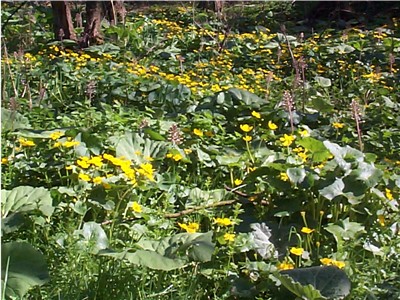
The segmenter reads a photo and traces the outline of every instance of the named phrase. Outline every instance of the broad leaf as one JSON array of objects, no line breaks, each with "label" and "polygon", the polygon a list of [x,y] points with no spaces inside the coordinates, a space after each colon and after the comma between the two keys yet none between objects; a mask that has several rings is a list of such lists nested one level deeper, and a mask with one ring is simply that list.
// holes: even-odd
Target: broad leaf
[{"label": "broad leaf", "polygon": [[329,224],[325,228],[327,231],[334,235],[335,239],[339,243],[344,240],[349,240],[353,239],[359,234],[364,232],[365,227],[360,224],[361,223],[351,222],[349,221],[349,217],[344,220],[340,220],[334,224]]},{"label": "broad leaf", "polygon": [[342,179],[341,178],[337,178],[333,183],[319,190],[319,193],[327,199],[329,200],[333,200],[334,198],[338,196],[343,195],[343,190],[345,186]]},{"label": "broad leaf", "polygon": [[304,168],[289,168],[286,172],[291,182],[292,182],[297,185],[298,184],[302,183],[304,179],[306,176],[306,172]]},{"label": "broad leaf", "polygon": [[20,114],[20,113],[3,108],[1,108],[1,128],[3,132],[7,132],[16,130],[17,129],[26,128],[30,128],[29,120],[25,117]]},{"label": "broad leaf", "polygon": [[31,211],[37,209],[39,209],[44,215],[49,216],[53,213],[54,209],[52,205],[52,200],[51,196],[50,191],[42,187],[20,186],[10,190],[1,190],[2,208],[2,216],[5,217],[11,212],[18,212]]},{"label": "broad leaf", "polygon": [[327,78],[320,76],[316,76],[315,79],[316,81],[321,87],[326,88],[331,86],[331,80],[328,78]]},{"label": "broad leaf", "polygon": [[75,231],[75,234],[79,234],[83,236],[84,239],[80,241],[80,244],[83,245],[87,248],[93,253],[97,253],[101,250],[108,248],[108,239],[106,234],[100,224],[93,222],[88,222],[83,225],[82,230]]},{"label": "broad leaf", "polygon": [[333,266],[319,266],[315,267],[303,268],[281,271],[279,275],[277,276],[284,286],[299,297],[303,299],[334,299],[343,298],[349,294],[351,289],[351,284],[345,272]]},{"label": "broad leaf", "polygon": [[271,231],[265,223],[255,223],[250,225],[253,231],[249,234],[251,235],[254,249],[258,252],[262,258],[266,259],[274,257],[276,258],[277,257],[277,253],[275,250],[274,244],[270,241],[270,239],[272,235]]},{"label": "broad leaf", "polygon": [[1,272],[2,286],[6,296],[11,297],[18,297],[22,298],[28,291],[31,287],[44,284],[49,280],[49,275],[44,257],[41,253],[28,243],[22,242],[12,242],[10,243],[2,244],[1,266],[2,268]]},{"label": "broad leaf", "polygon": [[323,142],[318,140],[311,137],[306,137],[297,141],[297,144],[301,146],[305,149],[309,151],[311,154],[312,160],[315,162],[322,162],[327,160],[331,155],[330,153],[323,143]]},{"label": "broad leaf", "polygon": [[146,158],[150,157],[155,158],[159,158],[164,157],[167,151],[167,143],[160,141],[156,141],[149,139],[143,137],[137,133],[130,132],[126,132],[124,136],[120,137],[115,136],[110,138],[116,149],[116,157],[124,157],[127,159],[132,160],[138,163],[143,163],[147,162]]}]

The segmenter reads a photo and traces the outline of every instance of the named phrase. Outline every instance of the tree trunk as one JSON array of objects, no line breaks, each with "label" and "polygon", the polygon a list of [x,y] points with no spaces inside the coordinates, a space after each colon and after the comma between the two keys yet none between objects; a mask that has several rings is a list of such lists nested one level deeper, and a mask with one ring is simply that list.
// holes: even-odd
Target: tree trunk
[{"label": "tree trunk", "polygon": [[52,8],[53,12],[54,32],[56,40],[60,40],[67,39],[76,40],[76,36],[72,20],[71,12],[69,4],[69,1],[51,1]]},{"label": "tree trunk", "polygon": [[112,1],[107,1],[105,4],[106,12],[106,16],[112,25],[116,25],[119,21],[124,24],[126,14],[126,10],[124,4],[124,0],[110,0]]},{"label": "tree trunk", "polygon": [[101,22],[104,15],[104,11],[103,2],[99,1],[86,1],[86,23],[82,38],[80,43],[82,47],[87,47],[92,44],[101,44],[103,41],[103,37],[101,33]]}]

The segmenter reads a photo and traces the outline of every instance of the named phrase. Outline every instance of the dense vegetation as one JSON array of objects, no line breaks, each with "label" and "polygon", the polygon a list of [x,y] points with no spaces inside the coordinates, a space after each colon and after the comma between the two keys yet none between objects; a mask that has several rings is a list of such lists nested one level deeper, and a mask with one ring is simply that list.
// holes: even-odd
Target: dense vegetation
[{"label": "dense vegetation", "polygon": [[344,21],[345,29],[337,29],[334,23],[315,21],[313,28],[295,20],[285,22],[292,13],[291,3],[239,4],[227,8],[223,16],[197,9],[189,2],[181,6],[168,5],[130,11],[124,24],[112,26],[104,22],[105,43],[81,50],[72,40],[52,41],[51,14],[48,7],[29,3],[13,15],[15,6],[2,2],[2,18],[9,22],[3,29],[2,52],[2,147],[1,151],[2,275],[3,299],[294,299],[293,293],[300,299],[397,299],[400,295],[400,236],[399,207],[400,181],[399,20],[394,18],[381,23],[355,24],[354,20]]}]

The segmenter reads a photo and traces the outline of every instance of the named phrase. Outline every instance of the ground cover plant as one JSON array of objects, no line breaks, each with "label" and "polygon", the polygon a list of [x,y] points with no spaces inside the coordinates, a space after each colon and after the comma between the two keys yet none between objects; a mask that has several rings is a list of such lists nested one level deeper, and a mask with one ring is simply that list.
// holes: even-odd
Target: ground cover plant
[{"label": "ground cover plant", "polygon": [[282,26],[282,14],[291,13],[289,3],[245,4],[229,6],[223,17],[208,11],[199,11],[191,2],[178,5],[152,6],[145,10],[130,10],[123,25],[103,24],[105,43],[81,49],[71,41],[52,41],[51,14],[47,6],[30,3],[15,14],[13,5],[2,3],[2,17],[9,22],[3,29],[2,52],[2,156],[1,160],[2,266],[2,299],[296,299],[397,299],[400,295],[400,242],[399,203],[400,183],[399,20],[394,18],[368,26],[352,26],[339,30],[326,25],[314,28],[289,20]]}]

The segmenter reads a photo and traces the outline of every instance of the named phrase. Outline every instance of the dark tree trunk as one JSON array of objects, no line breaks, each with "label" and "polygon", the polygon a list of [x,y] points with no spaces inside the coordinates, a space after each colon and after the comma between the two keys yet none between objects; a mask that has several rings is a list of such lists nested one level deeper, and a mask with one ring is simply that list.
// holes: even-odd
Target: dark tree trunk
[{"label": "dark tree trunk", "polygon": [[116,25],[119,21],[124,24],[125,19],[126,11],[123,0],[113,0],[105,2],[106,16],[112,25]]},{"label": "dark tree trunk", "polygon": [[99,1],[86,1],[86,23],[81,41],[81,47],[87,47],[92,44],[101,44],[103,41],[103,37],[101,33],[101,23],[104,16],[104,9],[103,2]]},{"label": "dark tree trunk", "polygon": [[69,4],[69,1],[51,1],[52,8],[53,12],[54,26],[54,30],[55,38],[59,40],[67,39],[76,40],[76,36],[72,20],[71,12]]}]

